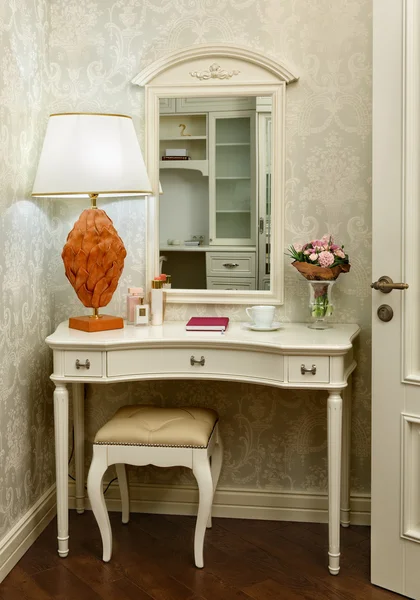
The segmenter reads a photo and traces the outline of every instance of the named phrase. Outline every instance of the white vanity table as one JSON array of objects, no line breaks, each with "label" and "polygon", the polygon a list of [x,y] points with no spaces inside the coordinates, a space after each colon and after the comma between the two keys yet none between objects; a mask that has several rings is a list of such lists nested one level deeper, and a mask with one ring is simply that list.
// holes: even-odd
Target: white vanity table
[{"label": "white vanity table", "polygon": [[306,324],[285,323],[277,332],[258,332],[246,330],[240,323],[231,322],[226,332],[185,332],[185,322],[167,322],[162,326],[137,327],[127,326],[121,330],[87,333],[68,328],[68,322],[63,322],[46,341],[54,354],[54,370],[51,378],[55,385],[54,399],[56,476],[57,484],[58,554],[64,558],[69,552],[68,511],[68,447],[69,403],[68,384],[72,384],[75,435],[76,503],[78,513],[84,511],[84,383],[102,384],[155,379],[181,379],[224,380],[246,382],[285,388],[315,389],[327,391],[329,507],[329,571],[338,575],[340,551],[340,520],[343,526],[349,526],[350,399],[344,393],[349,378],[355,367],[352,342],[358,336],[360,329],[356,324],[338,324],[327,330],[319,331],[309,329]]}]

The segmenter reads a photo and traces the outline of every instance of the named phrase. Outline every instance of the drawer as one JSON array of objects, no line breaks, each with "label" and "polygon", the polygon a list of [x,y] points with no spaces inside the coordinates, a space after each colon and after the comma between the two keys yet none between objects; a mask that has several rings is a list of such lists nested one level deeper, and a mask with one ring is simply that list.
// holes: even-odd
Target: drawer
[{"label": "drawer", "polygon": [[[103,377],[102,364],[102,353],[93,351],[66,351],[64,359],[64,376],[95,377]],[[78,364],[83,366],[76,367]]]},{"label": "drawer", "polygon": [[[246,376],[251,380],[261,380],[268,383],[270,382],[283,381],[284,365],[283,355],[264,352],[234,350],[230,349],[222,350],[203,348],[192,346],[188,348],[165,348],[158,351],[154,349],[121,350],[107,351],[107,372],[109,377],[161,374],[162,377],[174,375],[178,378],[196,376],[205,379],[208,375],[223,376],[227,379]],[[204,364],[191,364],[192,355],[198,362],[204,356]]]},{"label": "drawer", "polygon": [[256,290],[255,278],[243,278],[235,277],[231,278],[227,277],[207,277],[207,289],[218,290]]},{"label": "drawer", "polygon": [[[325,356],[320,356],[303,355],[299,356],[289,356],[289,382],[294,383],[302,382],[303,383],[315,383],[320,382],[325,383],[329,382],[330,375],[329,370],[329,357]],[[304,369],[315,371],[302,373],[302,364]]]},{"label": "drawer", "polygon": [[221,276],[226,277],[255,277],[255,253],[251,252],[206,252],[206,273],[207,277]]}]

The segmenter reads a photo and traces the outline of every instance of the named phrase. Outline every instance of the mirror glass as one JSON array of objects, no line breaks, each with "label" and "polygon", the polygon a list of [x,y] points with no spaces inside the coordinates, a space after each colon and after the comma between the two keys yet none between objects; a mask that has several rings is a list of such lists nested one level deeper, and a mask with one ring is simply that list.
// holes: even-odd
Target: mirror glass
[{"label": "mirror glass", "polygon": [[159,98],[159,178],[163,192],[159,201],[159,263],[161,273],[171,275],[172,289],[201,290],[270,290],[270,227],[272,194],[271,179],[272,145],[272,96],[267,96]]}]

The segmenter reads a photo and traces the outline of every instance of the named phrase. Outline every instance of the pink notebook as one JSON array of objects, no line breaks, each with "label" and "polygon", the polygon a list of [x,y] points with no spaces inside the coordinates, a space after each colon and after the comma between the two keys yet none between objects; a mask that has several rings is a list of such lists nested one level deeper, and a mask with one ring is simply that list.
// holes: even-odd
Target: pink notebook
[{"label": "pink notebook", "polygon": [[186,323],[186,330],[191,331],[224,331],[228,328],[229,318],[227,317],[193,317]]}]

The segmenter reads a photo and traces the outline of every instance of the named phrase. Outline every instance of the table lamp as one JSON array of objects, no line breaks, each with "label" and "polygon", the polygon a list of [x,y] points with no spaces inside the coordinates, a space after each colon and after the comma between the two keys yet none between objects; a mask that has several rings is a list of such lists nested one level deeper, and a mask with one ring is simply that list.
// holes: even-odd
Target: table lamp
[{"label": "table lamp", "polygon": [[126,251],[123,243],[106,212],[96,207],[97,197],[143,196],[152,194],[151,187],[131,117],[124,115],[85,113],[67,113],[50,115],[32,193],[33,197],[90,198],[91,207],[83,211],[67,238],[62,254],[66,275],[83,305],[94,310],[91,316],[70,317],[68,327],[89,332],[123,328],[123,318],[99,313],[99,309],[109,303],[116,288],[123,269]]}]

